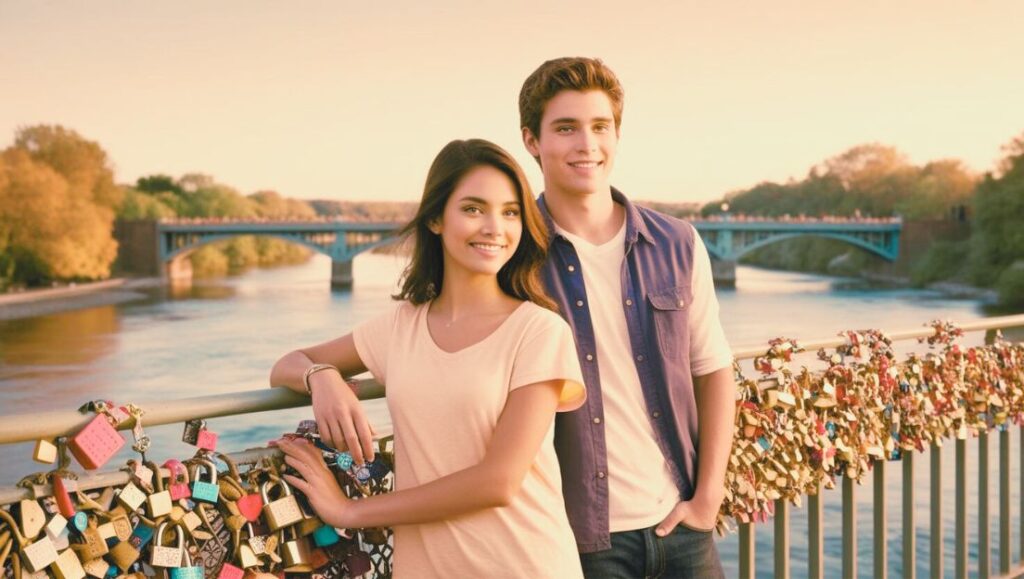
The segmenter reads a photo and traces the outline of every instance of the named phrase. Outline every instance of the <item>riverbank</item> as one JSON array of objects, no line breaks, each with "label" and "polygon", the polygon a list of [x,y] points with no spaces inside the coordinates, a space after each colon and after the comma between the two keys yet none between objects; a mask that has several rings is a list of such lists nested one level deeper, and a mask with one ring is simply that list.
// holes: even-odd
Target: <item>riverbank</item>
[{"label": "riverbank", "polygon": [[161,286],[165,282],[159,278],[117,278],[98,282],[82,283],[63,287],[28,290],[0,295],[0,320],[9,320],[32,317],[88,308],[125,303],[146,298],[146,294],[136,290]]}]

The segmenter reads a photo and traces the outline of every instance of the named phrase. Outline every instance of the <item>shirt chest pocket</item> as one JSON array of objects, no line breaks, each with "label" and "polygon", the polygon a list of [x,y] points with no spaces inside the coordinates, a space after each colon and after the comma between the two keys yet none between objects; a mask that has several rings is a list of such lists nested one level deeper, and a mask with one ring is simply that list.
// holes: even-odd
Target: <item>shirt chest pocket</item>
[{"label": "shirt chest pocket", "polygon": [[648,294],[649,301],[659,348],[664,359],[679,360],[687,354],[688,346],[687,334],[688,330],[688,314],[690,298],[690,288],[686,286],[678,286],[653,291]]}]

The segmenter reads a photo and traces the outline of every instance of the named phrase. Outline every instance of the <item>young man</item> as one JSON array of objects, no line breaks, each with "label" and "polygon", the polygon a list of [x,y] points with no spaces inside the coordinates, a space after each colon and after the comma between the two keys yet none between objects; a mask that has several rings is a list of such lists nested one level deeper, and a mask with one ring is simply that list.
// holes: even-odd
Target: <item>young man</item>
[{"label": "young man", "polygon": [[649,577],[721,577],[722,571],[711,533],[724,495],[724,475],[732,441],[735,395],[731,353],[720,325],[708,254],[695,229],[688,223],[632,204],[623,194],[608,184],[619,138],[624,92],[613,72],[597,59],[564,58],[545,62],[523,84],[519,102],[523,140],[528,151],[539,162],[545,181],[540,206],[552,234],[545,274],[548,289],[572,327],[588,392],[587,403],[579,410],[557,417],[555,438],[563,479],[563,491],[586,577],[590,579]]}]

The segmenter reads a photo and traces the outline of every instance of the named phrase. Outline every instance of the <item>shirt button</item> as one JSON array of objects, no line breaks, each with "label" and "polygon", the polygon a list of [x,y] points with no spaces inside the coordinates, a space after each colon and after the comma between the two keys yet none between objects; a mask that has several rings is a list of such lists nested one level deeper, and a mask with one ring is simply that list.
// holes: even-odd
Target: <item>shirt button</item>
[{"label": "shirt button", "polygon": [[625,302],[625,303],[627,306],[631,306],[633,303],[634,302],[630,299],[627,299]]},{"label": "shirt button", "polygon": [[655,418],[659,418],[661,415],[660,411],[655,411],[651,414]]},{"label": "shirt button", "polygon": [[588,361],[593,361],[594,358],[592,354],[588,354],[587,353],[586,358]]},{"label": "shirt button", "polygon": [[585,303],[581,300],[577,300],[576,302],[576,306],[578,307],[582,307],[584,304]]},{"label": "shirt button", "polygon": [[640,362],[644,361],[644,357],[641,353],[641,355],[636,356],[636,360]]},{"label": "shirt button", "polygon": [[678,307],[683,307],[685,304],[686,303],[682,300],[679,300],[678,303]]},{"label": "shirt button", "polygon": [[600,417],[594,417],[593,419],[593,423],[596,424],[601,424],[602,420]]},{"label": "shirt button", "polygon": [[605,472],[601,471],[598,471],[597,476],[597,478],[602,479],[604,479],[606,475]]},{"label": "shirt button", "polygon": [[574,272],[575,270],[575,266],[573,265],[568,265],[567,270],[570,272]]}]

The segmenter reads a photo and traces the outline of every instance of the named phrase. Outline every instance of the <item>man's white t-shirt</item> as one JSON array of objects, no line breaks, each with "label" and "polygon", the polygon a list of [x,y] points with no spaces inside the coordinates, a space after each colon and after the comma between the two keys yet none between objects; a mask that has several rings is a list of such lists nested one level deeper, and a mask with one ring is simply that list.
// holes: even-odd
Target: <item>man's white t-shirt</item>
[{"label": "man's white t-shirt", "polygon": [[[597,246],[556,226],[555,230],[572,243],[579,257],[595,337],[606,433],[608,472],[610,532],[619,532],[647,528],[660,522],[681,499],[657,442],[648,414],[638,374],[632,358],[625,312],[626,307],[643,307],[643,303],[626,305],[622,290],[622,269],[625,256],[625,221],[618,232],[611,240]],[[694,268],[691,286],[693,294],[688,317],[691,371],[694,376],[705,375],[732,364],[732,355],[719,321],[709,255],[698,233],[694,230]]]}]

